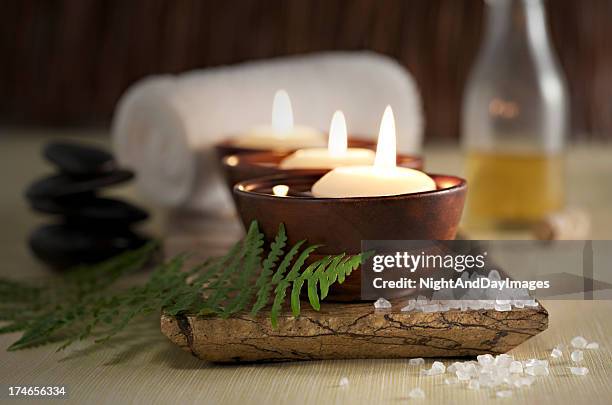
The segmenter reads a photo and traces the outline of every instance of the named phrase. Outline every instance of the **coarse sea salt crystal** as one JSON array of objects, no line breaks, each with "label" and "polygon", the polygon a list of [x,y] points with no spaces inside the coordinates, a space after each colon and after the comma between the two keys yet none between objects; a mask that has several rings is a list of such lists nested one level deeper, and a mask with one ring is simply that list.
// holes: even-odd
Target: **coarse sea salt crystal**
[{"label": "coarse sea salt crystal", "polygon": [[591,342],[587,344],[585,348],[587,349],[594,350],[599,349],[599,344],[596,342]]},{"label": "coarse sea salt crystal", "polygon": [[424,359],[422,358],[413,358],[408,361],[408,363],[409,365],[414,366],[418,366],[424,364]]},{"label": "coarse sea salt crystal", "polygon": [[570,367],[570,370],[572,374],[576,375],[583,376],[587,375],[589,371],[588,368],[584,367]]},{"label": "coarse sea salt crystal", "polygon": [[496,382],[492,375],[488,373],[484,373],[479,375],[478,380],[480,386],[483,387],[488,387],[495,386]]},{"label": "coarse sea salt crystal", "polygon": [[584,355],[582,351],[580,350],[576,350],[572,352],[570,356],[572,361],[577,362],[575,363],[582,362],[584,358]]},{"label": "coarse sea salt crystal", "polygon": [[512,361],[510,364],[509,368],[509,372],[515,374],[519,374],[523,372],[523,367],[521,362],[519,361]]},{"label": "coarse sea salt crystal", "polygon": [[477,390],[480,389],[480,383],[478,380],[474,379],[473,379],[469,381],[468,386],[469,389]]},{"label": "coarse sea salt crystal", "polygon": [[511,304],[512,302],[511,300],[507,299],[497,299],[496,298],[495,303],[501,305]]},{"label": "coarse sea salt crystal", "polygon": [[388,309],[392,307],[391,303],[387,300],[384,298],[379,298],[378,300],[374,302],[374,307],[377,309]]},{"label": "coarse sea salt crystal", "polygon": [[500,354],[495,357],[495,361],[494,362],[495,366],[503,368],[508,368],[514,359],[514,357],[506,354]]},{"label": "coarse sea salt crystal", "polygon": [[441,374],[445,373],[446,369],[445,365],[442,362],[436,361],[433,362],[431,369],[433,373],[434,369],[436,374]]},{"label": "coarse sea salt crystal", "polygon": [[571,340],[571,344],[574,348],[581,349],[585,348],[588,343],[587,341],[584,337],[580,336],[576,336]]},{"label": "coarse sea salt crystal", "polygon": [[347,377],[342,377],[339,381],[339,387],[345,388],[349,386],[349,381]]},{"label": "coarse sea salt crystal", "polygon": [[558,358],[562,357],[562,351],[557,348],[554,348],[551,352],[550,356],[553,358]]},{"label": "coarse sea salt crystal", "polygon": [[425,398],[425,392],[420,388],[413,388],[408,394],[409,397],[413,399],[420,399]]},{"label": "coarse sea salt crystal", "polygon": [[432,369],[421,369],[420,373],[422,374],[420,375],[433,376],[440,375],[445,373],[445,366],[440,362],[434,362],[431,368]]},{"label": "coarse sea salt crystal", "polygon": [[478,355],[477,358],[478,363],[482,366],[493,364],[494,360],[494,357],[490,354],[485,354],[483,355]]},{"label": "coarse sea salt crystal", "polygon": [[429,304],[427,305],[423,305],[421,308],[422,312],[427,313],[439,312],[440,308],[441,307],[437,304]]},{"label": "coarse sea salt crystal", "polygon": [[524,367],[531,367],[539,365],[545,366],[547,368],[549,367],[549,363],[548,360],[541,360],[537,359],[533,358],[535,359],[530,359],[524,362],[523,363]]},{"label": "coarse sea salt crystal", "polygon": [[499,272],[496,270],[491,270],[488,275],[488,279],[493,281],[497,281],[501,280],[501,278]]},{"label": "coarse sea salt crystal", "polygon": [[414,300],[409,300],[408,304],[405,306],[401,308],[401,312],[409,312],[414,310],[416,306],[416,301]]},{"label": "coarse sea salt crystal", "polygon": [[457,384],[459,381],[460,380],[456,377],[448,377],[446,378],[445,378],[444,382],[446,385],[450,385]]},{"label": "coarse sea salt crystal", "polygon": [[459,381],[466,381],[470,379],[470,373],[467,371],[463,369],[457,369],[455,373]]},{"label": "coarse sea salt crystal", "polygon": [[508,304],[500,304],[496,303],[494,306],[494,309],[499,312],[505,312],[513,310],[511,304],[507,303]]},{"label": "coarse sea salt crystal", "polygon": [[502,390],[504,391],[500,391],[496,392],[496,396],[499,398],[508,398],[512,397],[512,391],[506,390]]},{"label": "coarse sea salt crystal", "polygon": [[449,373],[454,373],[459,369],[463,369],[463,363],[459,362],[455,362],[446,368]]},{"label": "coarse sea salt crystal", "polygon": [[535,366],[526,367],[524,370],[526,374],[533,376],[545,376],[549,375],[549,368],[543,365],[533,365]]}]

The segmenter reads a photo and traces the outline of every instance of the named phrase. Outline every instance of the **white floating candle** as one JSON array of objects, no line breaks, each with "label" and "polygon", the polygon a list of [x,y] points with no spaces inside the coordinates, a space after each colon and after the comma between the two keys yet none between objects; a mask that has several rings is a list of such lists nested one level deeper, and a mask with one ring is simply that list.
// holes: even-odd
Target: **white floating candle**
[{"label": "white floating candle", "polygon": [[349,166],[370,165],[374,162],[375,154],[372,150],[361,148],[347,148],[347,129],[344,114],[340,111],[336,111],[333,115],[330,127],[328,143],[328,148],[319,148],[301,149],[295,152],[286,158],[281,162],[280,167],[284,169],[331,169],[342,166]]},{"label": "white floating candle", "polygon": [[250,131],[235,138],[232,142],[237,146],[256,149],[289,150],[311,147],[321,147],[325,145],[325,136],[319,131],[310,127],[294,125],[292,106],[288,93],[284,90],[278,90],[275,94],[273,102],[272,115],[272,125],[254,127]]},{"label": "white floating candle", "polygon": [[368,166],[338,167],[326,174],[313,185],[312,194],[316,197],[331,198],[385,196],[436,190],[436,184],[429,176],[420,171],[396,166],[396,140],[395,123],[391,107],[387,105],[381,122],[374,165]]}]

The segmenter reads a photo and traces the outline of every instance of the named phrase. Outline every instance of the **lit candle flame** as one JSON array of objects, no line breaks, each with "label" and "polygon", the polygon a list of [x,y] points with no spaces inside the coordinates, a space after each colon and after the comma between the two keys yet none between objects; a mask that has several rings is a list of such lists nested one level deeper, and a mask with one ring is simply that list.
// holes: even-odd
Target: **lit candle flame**
[{"label": "lit candle flame", "polygon": [[396,167],[396,136],[395,121],[393,112],[390,106],[387,106],[385,110],[381,121],[378,139],[375,159],[374,164],[375,167],[384,167],[391,168]]},{"label": "lit candle flame", "polygon": [[345,117],[342,111],[339,110],[334,112],[330,126],[328,142],[328,151],[331,156],[342,156],[346,154],[347,150],[347,130]]},{"label": "lit candle flame", "polygon": [[272,126],[275,131],[280,134],[286,134],[292,130],[294,125],[293,115],[291,101],[288,94],[285,90],[281,89],[282,90],[277,90],[274,96],[272,111]]},{"label": "lit candle flame", "polygon": [[277,185],[272,188],[273,194],[276,196],[283,197],[287,196],[289,189],[290,188],[286,185],[284,185],[280,184],[282,185]]}]

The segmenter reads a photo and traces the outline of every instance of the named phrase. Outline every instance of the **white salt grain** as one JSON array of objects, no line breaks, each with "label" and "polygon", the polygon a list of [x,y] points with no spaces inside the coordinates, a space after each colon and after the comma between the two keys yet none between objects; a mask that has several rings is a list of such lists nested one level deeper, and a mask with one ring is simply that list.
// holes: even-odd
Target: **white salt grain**
[{"label": "white salt grain", "polygon": [[422,312],[426,313],[430,313],[439,312],[440,310],[440,306],[437,304],[430,304],[426,305],[423,305],[421,308]]},{"label": "white salt grain", "polygon": [[466,381],[470,379],[470,373],[463,369],[457,369],[455,373],[459,381]]},{"label": "white salt grain", "polygon": [[508,368],[514,359],[514,357],[506,354],[500,354],[495,357],[495,361],[494,362],[495,366],[503,368]]},{"label": "white salt grain", "polygon": [[416,300],[417,305],[423,305],[427,304],[428,300],[427,297],[420,295],[419,295]]},{"label": "white salt grain", "polygon": [[507,299],[499,299],[499,298],[495,300],[495,303],[498,304],[502,305],[511,304],[512,302],[511,300]]},{"label": "white salt grain", "polygon": [[349,385],[349,381],[347,377],[342,377],[339,381],[339,387],[344,388],[348,387]]},{"label": "white salt grain", "polygon": [[519,361],[512,361],[509,367],[509,372],[515,374],[519,374],[523,372],[523,367],[521,362]]},{"label": "white salt grain", "polygon": [[477,380],[473,379],[469,381],[468,386],[469,389],[477,390],[480,389],[480,382]]},{"label": "white salt grain", "polygon": [[583,361],[584,357],[583,352],[580,350],[576,350],[571,353],[571,360],[574,362],[578,363]]},{"label": "white salt grain", "polygon": [[459,362],[455,362],[448,366],[447,368],[447,372],[451,373],[455,373],[458,369],[463,369],[463,363]]},{"label": "white salt grain", "polygon": [[545,376],[549,375],[549,368],[543,365],[533,365],[535,366],[526,367],[524,370],[526,374],[533,376]]},{"label": "white salt grain", "polygon": [[526,377],[521,378],[520,382],[521,386],[527,386],[527,387],[532,385],[534,381],[534,378],[530,376],[526,376]]},{"label": "white salt grain", "polygon": [[401,312],[409,312],[414,310],[416,306],[416,301],[414,300],[410,300],[407,305],[401,308]]},{"label": "white salt grain", "polygon": [[412,366],[418,366],[424,364],[424,359],[422,358],[414,358],[409,360],[408,364]]},{"label": "white salt grain", "polygon": [[591,342],[586,345],[586,349],[594,350],[599,349],[599,344],[596,342]]},{"label": "white salt grain", "polygon": [[482,366],[484,366],[492,364],[494,361],[494,357],[490,354],[486,354],[482,355],[478,355],[477,358],[478,363]]},{"label": "white salt grain", "polygon": [[496,396],[499,398],[508,398],[512,397],[512,391],[506,390],[502,391],[500,391],[496,392]]},{"label": "white salt grain", "polygon": [[374,302],[374,307],[377,309],[388,309],[392,307],[391,303],[387,300],[383,298],[379,298],[378,300]]},{"label": "white salt grain", "polygon": [[524,362],[524,367],[529,367],[538,366],[538,365],[545,366],[547,369],[549,366],[549,364],[547,360],[531,359],[528,360]]},{"label": "white salt grain", "polygon": [[435,374],[444,374],[446,370],[446,369],[445,365],[442,362],[436,361],[432,364],[431,370],[433,374],[434,370],[435,372]]},{"label": "white salt grain", "polygon": [[408,396],[413,399],[420,399],[425,398],[425,393],[422,389],[418,388],[414,388],[409,392]]},{"label": "white salt grain", "polygon": [[570,367],[570,370],[572,374],[576,375],[583,376],[587,375],[589,371],[588,368],[584,367]]},{"label": "white salt grain", "polygon": [[496,303],[494,307],[495,310],[499,312],[505,312],[513,310],[511,304],[498,304]]},{"label": "white salt grain", "polygon": [[551,353],[550,356],[553,358],[558,358],[562,357],[562,351],[557,348],[554,348]]},{"label": "white salt grain", "polygon": [[488,275],[488,279],[493,281],[497,281],[501,280],[501,278],[499,272],[496,270],[491,270]]},{"label": "white salt grain", "polygon": [[580,336],[576,336],[571,340],[571,344],[574,348],[581,349],[585,348],[588,343],[587,341],[584,337]]},{"label": "white salt grain", "polygon": [[432,365],[431,369],[422,369],[420,373],[422,374],[420,375],[433,376],[440,375],[445,373],[446,369],[446,368],[442,362],[436,361],[432,364]]},{"label": "white salt grain", "polygon": [[450,385],[457,384],[459,381],[457,377],[449,377],[445,378],[444,382],[446,385]]}]

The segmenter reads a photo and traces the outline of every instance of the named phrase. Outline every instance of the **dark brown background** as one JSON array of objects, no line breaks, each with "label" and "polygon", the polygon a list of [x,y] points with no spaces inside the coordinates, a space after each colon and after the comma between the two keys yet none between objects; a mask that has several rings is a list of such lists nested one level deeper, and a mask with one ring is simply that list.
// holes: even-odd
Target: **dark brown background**
[{"label": "dark brown background", "polygon": [[[427,138],[453,138],[458,136],[460,102],[465,79],[479,46],[484,4],[478,0],[228,0],[208,1],[186,0],[2,0],[0,14],[0,123],[35,125],[95,125],[108,123],[118,97],[129,84],[145,75],[233,63],[253,59],[334,49],[369,49],[394,56],[413,73],[423,94],[427,119]],[[569,83],[572,99],[572,120],[575,135],[612,138],[612,0],[548,0],[547,7],[551,34]]]}]

